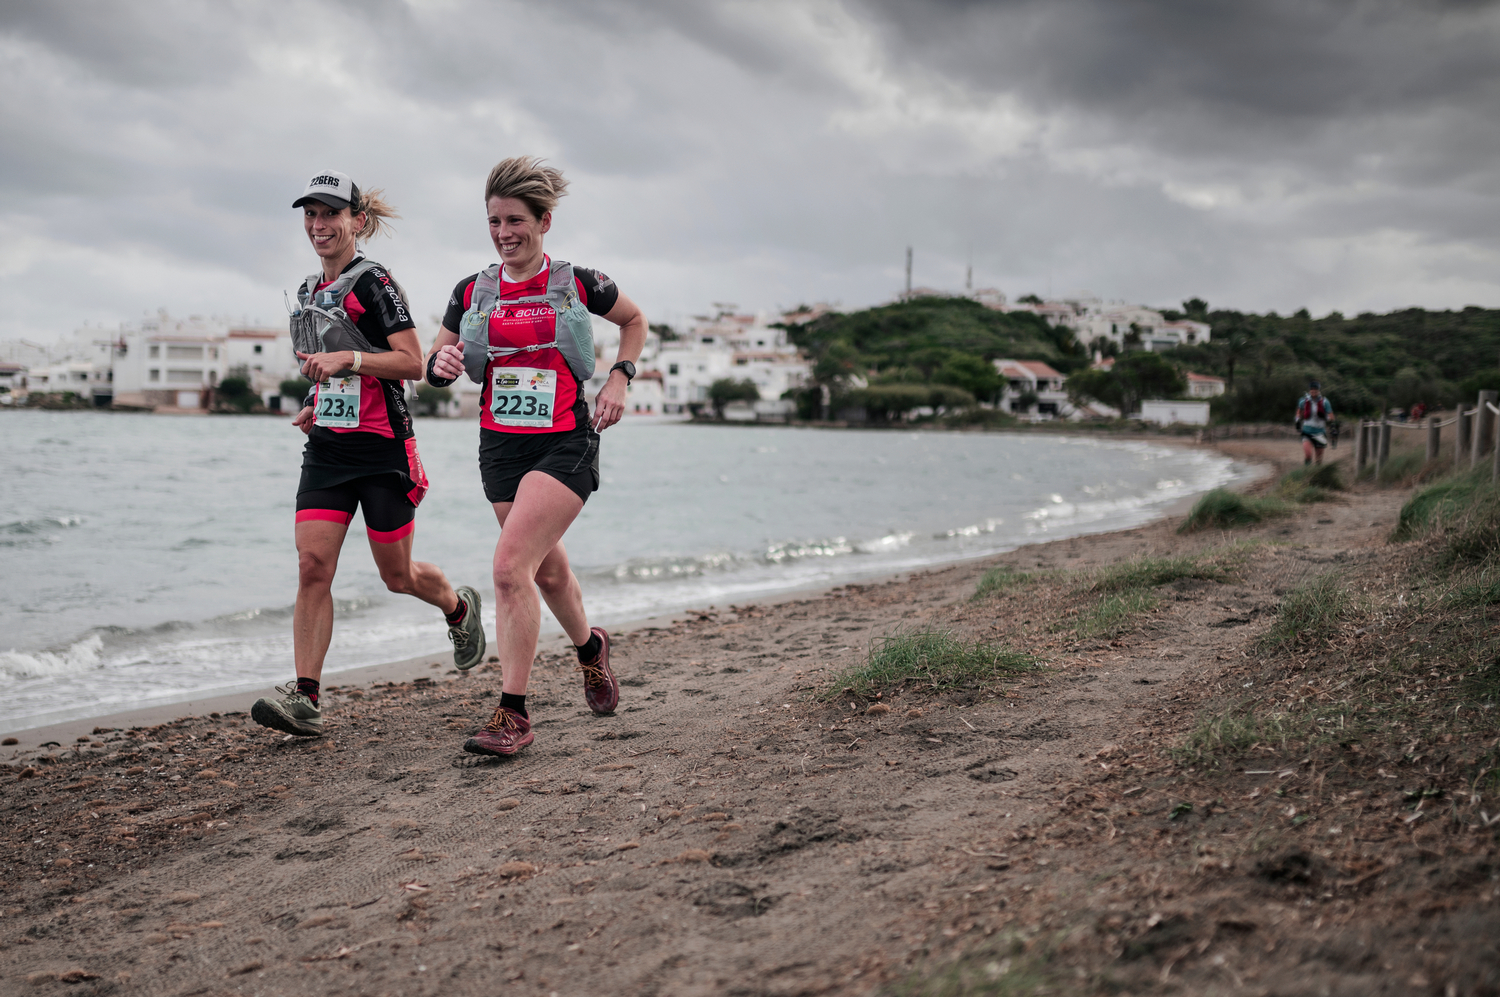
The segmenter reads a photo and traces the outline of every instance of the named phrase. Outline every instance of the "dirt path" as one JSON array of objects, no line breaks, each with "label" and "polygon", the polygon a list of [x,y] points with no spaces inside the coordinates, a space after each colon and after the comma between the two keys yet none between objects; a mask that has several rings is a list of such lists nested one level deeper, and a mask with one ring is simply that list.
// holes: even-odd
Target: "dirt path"
[{"label": "dirt path", "polygon": [[[1225,658],[1241,654],[1289,586],[1334,560],[1376,557],[1404,496],[1389,491],[1359,496],[1232,537],[1272,539],[1233,581],[1181,584],[1135,636],[1081,643],[1046,626],[1049,606],[1024,598],[969,602],[984,565],[969,565],[774,606],[709,609],[668,628],[618,635],[613,660],[625,686],[616,716],[591,716],[565,654],[543,651],[530,701],[537,743],[513,760],[476,759],[457,750],[498,701],[498,672],[328,693],[329,737],[286,741],[238,716],[190,719],[147,731],[99,732],[91,745],[13,760],[4,795],[4,917],[0,921],[0,990],[107,994],[790,994],[866,992],[943,953],[964,951],[1023,916],[1045,923],[1047,905],[1076,905],[1102,870],[1130,862],[1132,835],[1058,810],[1059,786],[1082,785],[1125,741],[1180,731]],[[823,704],[810,693],[896,625],[949,627],[1035,652],[1050,666],[993,696],[941,699],[909,693],[884,714],[845,697]],[[1133,557],[1203,550],[1228,538],[1177,536],[1173,523],[1025,548],[998,560],[1021,568],[1076,571]],[[1150,793],[1118,784],[1102,795],[1142,810]],[[1048,828],[1085,828],[1049,845]]]}]

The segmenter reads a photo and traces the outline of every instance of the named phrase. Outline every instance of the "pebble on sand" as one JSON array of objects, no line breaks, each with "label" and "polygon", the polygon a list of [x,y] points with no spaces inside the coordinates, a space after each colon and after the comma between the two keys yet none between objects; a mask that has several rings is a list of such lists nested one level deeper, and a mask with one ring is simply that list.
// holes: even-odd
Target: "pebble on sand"
[{"label": "pebble on sand", "polygon": [[537,868],[530,863],[519,861],[509,861],[499,866],[495,872],[499,877],[511,879],[520,879],[529,877],[537,873]]},{"label": "pebble on sand", "polygon": [[507,811],[515,808],[519,806],[521,802],[519,798],[509,797],[498,800],[495,805],[498,811]]},{"label": "pebble on sand", "polygon": [[168,899],[170,903],[181,904],[186,904],[194,902],[201,898],[201,894],[187,891],[178,891],[169,895]]}]

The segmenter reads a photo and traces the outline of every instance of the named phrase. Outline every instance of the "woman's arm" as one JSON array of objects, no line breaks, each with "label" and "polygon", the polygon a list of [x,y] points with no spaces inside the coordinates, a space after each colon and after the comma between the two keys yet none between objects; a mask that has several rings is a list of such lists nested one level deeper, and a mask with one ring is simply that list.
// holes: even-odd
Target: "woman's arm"
[{"label": "woman's arm", "polygon": [[[426,370],[429,382],[440,387],[449,385],[464,372],[463,353],[459,344],[459,334],[443,326],[440,330],[428,355]],[[444,383],[436,384],[433,380],[434,376]]]},{"label": "woman's arm", "polygon": [[[423,360],[415,329],[410,329],[388,335],[389,353],[363,353],[358,374],[394,380],[420,380],[423,376]],[[302,368],[303,374],[313,380],[322,382],[340,371],[354,367],[354,351],[335,351],[337,352],[310,354],[296,353],[304,362]]]},{"label": "woman's arm", "polygon": [[[615,362],[628,361],[633,364],[638,360],[646,340],[648,325],[645,315],[637,305],[625,295],[620,294],[614,305],[604,318],[620,327],[620,342]],[[605,385],[598,393],[595,399],[594,430],[601,431],[618,422],[624,412],[628,382],[622,371],[612,371]]]}]

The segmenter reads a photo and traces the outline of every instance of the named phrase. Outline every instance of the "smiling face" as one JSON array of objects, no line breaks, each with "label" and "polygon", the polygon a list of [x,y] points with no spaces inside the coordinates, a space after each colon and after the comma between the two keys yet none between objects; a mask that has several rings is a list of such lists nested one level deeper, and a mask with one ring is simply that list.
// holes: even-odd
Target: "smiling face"
[{"label": "smiling face", "polygon": [[352,257],[354,251],[356,235],[364,223],[364,214],[353,215],[348,208],[338,209],[315,200],[303,205],[305,230],[317,255],[325,260],[336,259],[347,254]]},{"label": "smiling face", "polygon": [[520,199],[492,197],[487,201],[488,223],[492,241],[511,278],[526,278],[540,271],[544,256],[543,237],[551,227],[551,212],[546,212],[540,219],[535,216],[528,205]]}]

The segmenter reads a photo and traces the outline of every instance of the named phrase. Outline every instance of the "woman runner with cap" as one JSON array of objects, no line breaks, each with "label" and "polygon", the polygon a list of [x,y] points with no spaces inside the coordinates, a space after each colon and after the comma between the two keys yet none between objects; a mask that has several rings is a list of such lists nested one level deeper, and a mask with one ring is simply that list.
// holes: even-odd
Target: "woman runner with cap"
[{"label": "woman runner with cap", "polygon": [[[502,670],[502,698],[489,723],[463,745],[466,752],[510,756],[533,741],[525,697],[540,630],[539,592],[577,649],[585,700],[595,714],[609,714],[618,706],[619,686],[609,665],[609,634],[590,625],[561,539],[599,483],[598,434],[621,419],[628,385],[647,334],[646,316],[603,274],[548,257],[542,247],[555,207],[568,185],[561,172],[527,156],[505,159],[493,168],[484,187],[490,235],[501,262],[458,282],[426,365],[429,383],[443,387],[465,373],[482,386],[479,458],[484,489],[502,529],[492,564],[496,594],[496,642]],[[582,386],[594,373],[591,315],[600,315],[621,328],[617,359],[596,399],[592,421]]]},{"label": "woman runner with cap", "polygon": [[314,384],[293,423],[307,435],[296,505],[295,539],[299,557],[299,584],[293,619],[296,685],[253,704],[252,718],[261,725],[304,737],[321,735],[320,676],[332,633],[334,614],[331,588],[341,548],[356,509],[361,507],[372,553],[383,582],[392,591],[413,595],[445,612],[457,668],[470,669],[484,657],[485,641],[478,594],[466,585],[455,592],[439,567],[411,559],[415,511],[427,488],[404,397],[404,380],[422,377],[421,350],[403,291],[387,270],[360,254],[357,243],[387,229],[385,219],[397,216],[377,190],[362,192],[345,174],[327,171],[314,177],[292,207],[303,209],[304,228],[322,268],[302,285],[292,320],[292,339],[305,376]]}]

